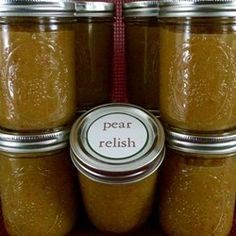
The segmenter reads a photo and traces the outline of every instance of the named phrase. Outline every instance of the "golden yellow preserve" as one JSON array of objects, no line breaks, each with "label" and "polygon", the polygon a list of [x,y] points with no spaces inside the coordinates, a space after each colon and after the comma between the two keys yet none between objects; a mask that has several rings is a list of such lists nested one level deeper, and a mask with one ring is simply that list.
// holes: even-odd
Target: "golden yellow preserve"
[{"label": "golden yellow preserve", "polygon": [[94,106],[109,102],[111,97],[112,83],[112,70],[113,48],[113,17],[91,18],[78,18],[76,25],[76,68],[77,90],[77,104],[78,110],[82,110],[94,107]]},{"label": "golden yellow preserve", "polygon": [[160,111],[162,120],[169,125],[177,128],[199,132],[205,131],[209,132],[216,131],[222,131],[236,128],[236,66],[235,62],[236,58],[236,39],[235,20],[232,18],[202,18],[174,18],[170,19],[166,18],[161,20],[160,35],[160,99]]},{"label": "golden yellow preserve", "polygon": [[76,109],[75,86],[75,70],[74,29],[71,20],[55,19],[53,20],[28,17],[28,18],[21,17],[13,18],[8,19],[0,18],[0,115],[0,127],[12,130],[43,130],[65,125],[72,121]]},{"label": "golden yellow preserve", "polygon": [[160,222],[162,227],[166,234],[178,236],[187,236],[191,233],[192,236],[202,235],[203,236],[213,235],[218,236],[227,236],[231,229],[233,222],[233,218],[235,203],[236,187],[236,156],[217,158],[213,156],[207,158],[202,155],[186,154],[170,150],[163,164],[162,174],[160,178],[161,184],[160,217]]},{"label": "golden yellow preserve", "polygon": [[70,232],[76,221],[76,203],[75,198],[73,172],[68,150],[65,150],[37,155],[38,154],[13,155],[0,153],[0,177],[1,199],[4,222],[8,233],[12,236],[22,236],[29,235],[40,236],[44,235],[51,236],[62,236]]},{"label": "golden yellow preserve", "polygon": [[150,176],[138,182],[122,184],[109,184],[97,182],[79,173],[79,177],[81,190],[85,208],[88,215],[95,227],[102,231],[117,233],[123,233],[138,229],[146,221],[151,212],[155,193],[157,177],[157,171]]},{"label": "golden yellow preserve", "polygon": [[159,29],[157,17],[149,17],[139,18],[136,17],[132,18],[127,18],[125,21],[125,32],[126,52],[127,74],[128,98],[131,103],[139,105],[149,110],[156,111],[156,113],[159,109],[159,64]]}]

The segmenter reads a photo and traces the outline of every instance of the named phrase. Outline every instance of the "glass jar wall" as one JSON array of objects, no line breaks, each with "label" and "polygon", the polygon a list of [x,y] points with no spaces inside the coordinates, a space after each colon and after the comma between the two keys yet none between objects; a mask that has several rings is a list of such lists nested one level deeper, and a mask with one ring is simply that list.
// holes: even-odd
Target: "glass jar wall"
[{"label": "glass jar wall", "polygon": [[117,233],[124,233],[133,232],[140,228],[147,220],[152,210],[153,203],[155,198],[155,194],[158,175],[157,171],[150,176],[141,180],[141,179],[134,183],[123,183],[117,184],[111,183],[102,183],[80,173],[78,173],[79,181],[85,207],[88,215],[91,221],[95,226],[98,229],[104,232]]},{"label": "glass jar wall", "polygon": [[197,155],[176,152],[170,149],[167,153],[166,161],[163,165],[162,187],[162,199],[160,205],[160,222],[165,232],[171,235],[189,235],[189,231],[193,235],[228,235],[232,227],[235,202],[235,162],[236,154],[232,157],[224,157],[215,159],[209,156],[208,158]]}]

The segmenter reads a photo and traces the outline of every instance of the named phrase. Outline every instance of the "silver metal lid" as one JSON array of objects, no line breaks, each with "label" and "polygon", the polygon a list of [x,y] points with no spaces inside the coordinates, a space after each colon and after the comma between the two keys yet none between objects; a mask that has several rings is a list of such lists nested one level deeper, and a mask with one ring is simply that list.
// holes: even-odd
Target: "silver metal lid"
[{"label": "silver metal lid", "polygon": [[236,130],[228,133],[218,134],[202,134],[184,133],[177,130],[166,128],[166,137],[168,146],[173,149],[184,152],[193,153],[193,154],[214,155],[216,157],[221,155],[236,154]]},{"label": "silver metal lid", "polygon": [[78,1],[74,1],[75,5],[75,9],[76,13],[75,13],[77,17],[113,17],[115,12],[115,4],[110,2],[111,3],[105,2],[94,2]]},{"label": "silver metal lid", "polygon": [[48,0],[50,1],[44,0],[1,0],[0,3],[0,15],[1,17],[6,16],[11,16],[16,17],[14,16],[35,17],[73,17],[74,15],[74,5],[71,1],[67,0]]},{"label": "silver metal lid", "polygon": [[25,133],[21,134],[9,132],[1,130],[0,131],[0,151],[6,152],[9,153],[21,154],[28,153],[39,153],[58,150],[66,147],[69,146],[69,134],[70,130],[68,129],[58,129],[57,131],[51,132],[38,133],[26,134]]},{"label": "silver metal lid", "polygon": [[132,2],[128,2],[123,4],[124,17],[157,17],[159,14],[159,6],[158,1],[136,1]]},{"label": "silver metal lid", "polygon": [[137,106],[119,103],[107,104],[95,108],[82,115],[74,124],[71,131],[70,137],[71,157],[73,162],[77,169],[90,178],[101,182],[124,183],[136,181],[146,177],[155,171],[161,164],[163,160],[165,151],[164,143],[165,139],[163,127],[157,118],[147,111]]},{"label": "silver metal lid", "polygon": [[217,17],[221,16],[226,17],[235,17],[236,15],[236,1],[234,0],[160,0],[159,4],[160,8],[160,17]]}]

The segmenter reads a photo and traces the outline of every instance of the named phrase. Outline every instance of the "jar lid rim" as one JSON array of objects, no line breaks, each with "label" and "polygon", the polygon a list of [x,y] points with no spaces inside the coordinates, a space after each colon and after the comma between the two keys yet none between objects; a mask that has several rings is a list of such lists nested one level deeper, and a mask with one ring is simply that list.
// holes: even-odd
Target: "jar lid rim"
[{"label": "jar lid rim", "polygon": [[157,17],[159,14],[159,6],[158,1],[133,1],[131,2],[123,3],[123,11],[124,17]]},{"label": "jar lid rim", "polygon": [[[70,136],[71,157],[73,162],[78,170],[81,170],[94,178],[107,182],[112,181],[118,181],[119,183],[123,181],[130,181],[147,175],[153,168],[153,166],[159,167],[163,161],[164,155],[164,130],[161,124],[154,115],[151,114],[142,108],[130,104],[120,103],[112,103],[110,104],[105,104],[97,107],[87,112],[76,120],[72,128]],[[132,121],[137,122],[143,126],[147,133],[146,139],[143,147],[136,152],[131,154],[124,154],[119,151],[119,158],[116,154],[118,149],[115,149],[115,156],[109,155],[108,157],[106,154],[97,152],[91,147],[88,134],[95,123],[104,119],[112,121],[115,118],[128,121],[131,119]],[[106,133],[106,137],[110,137],[110,133]],[[128,129],[124,129],[125,132],[129,133]],[[103,134],[96,133],[99,137]]]},{"label": "jar lid rim", "polygon": [[50,1],[42,0],[4,0],[0,2],[0,16],[10,16],[15,17],[13,16],[35,17],[73,17],[74,15],[74,4],[69,0],[48,0]]},{"label": "jar lid rim", "polygon": [[69,135],[70,129],[68,128],[59,128],[52,131],[48,131],[37,133],[19,133],[11,132],[4,130],[0,130],[0,151],[11,153],[21,154],[26,153],[35,153],[53,151],[61,149],[68,146],[69,144]]},{"label": "jar lid rim", "polygon": [[223,133],[219,133],[211,134],[207,133],[203,134],[199,134],[187,132],[182,131],[168,127],[166,127],[166,136],[167,144],[170,148],[185,152],[200,154],[213,155],[221,155],[236,154],[236,130],[234,131]]},{"label": "jar lid rim", "polygon": [[136,8],[140,8],[140,9],[152,7],[158,7],[159,3],[158,5],[158,1],[133,1],[129,2],[123,3],[123,9],[126,10]]},{"label": "jar lid rim", "polygon": [[79,11],[79,12],[83,11],[88,12],[99,12],[114,11],[115,9],[115,4],[111,2],[106,2],[98,1],[94,2],[88,1],[74,1],[75,7],[75,11]]},{"label": "jar lid rim", "polygon": [[235,17],[236,7],[236,1],[234,0],[160,0],[159,4],[160,8],[160,12],[159,16],[162,17],[220,17],[218,16],[227,17]]},{"label": "jar lid rim", "polygon": [[110,17],[114,16],[115,12],[115,4],[111,2],[106,2],[98,1],[94,2],[88,1],[74,1],[75,7],[75,16],[78,17]]}]

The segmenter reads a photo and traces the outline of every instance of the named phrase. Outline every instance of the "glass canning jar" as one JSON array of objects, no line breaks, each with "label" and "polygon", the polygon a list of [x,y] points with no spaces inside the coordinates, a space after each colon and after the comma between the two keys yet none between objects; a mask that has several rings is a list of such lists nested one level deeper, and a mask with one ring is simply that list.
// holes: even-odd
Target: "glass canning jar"
[{"label": "glass canning jar", "polygon": [[141,226],[147,219],[151,211],[155,194],[158,169],[162,162],[165,154],[164,141],[164,132],[160,123],[155,117],[141,108],[125,104],[107,104],[96,108],[86,113],[78,119],[72,127],[70,139],[72,160],[78,171],[79,181],[85,208],[89,217],[92,222],[99,230],[114,233],[123,233],[135,230]]},{"label": "glass canning jar", "polygon": [[159,26],[158,21],[159,9],[157,1],[131,1],[133,2],[124,3],[123,7],[125,27],[125,32],[127,76],[127,86],[129,102],[139,105],[159,115],[159,74]]},{"label": "glass canning jar", "polygon": [[111,98],[112,86],[113,44],[113,27],[115,11],[115,7],[114,3],[102,2],[97,2],[75,1],[76,19],[76,68],[77,90],[77,109],[80,111],[86,110],[95,106],[98,105],[109,102]]},{"label": "glass canning jar", "polygon": [[72,121],[76,109],[75,86],[75,62],[74,37],[75,35],[73,22],[74,6],[72,3],[59,1],[29,0],[20,1],[14,0],[7,0],[0,3],[0,106],[0,127],[16,131],[38,131],[66,125]]},{"label": "glass canning jar", "polygon": [[75,177],[73,173],[73,166],[70,159],[68,137],[69,139],[69,130],[58,130],[52,133],[44,133],[31,135],[0,132],[0,177],[1,203],[5,227],[9,235],[15,235],[19,236],[32,235],[36,236],[49,235],[61,236],[71,231],[76,221],[76,198],[74,190]]},{"label": "glass canning jar", "polygon": [[187,236],[191,233],[192,236],[202,235],[206,236],[208,235],[225,236],[229,235],[233,222],[233,218],[235,206],[236,186],[236,131],[219,135],[208,135],[200,136],[192,134],[181,133],[171,130],[167,130],[166,134],[168,147],[167,154],[162,166],[162,171],[160,177],[160,224],[167,235],[176,235]]},{"label": "glass canning jar", "polygon": [[236,2],[231,0],[221,1],[214,0],[198,1],[191,0],[167,1],[161,0],[160,3],[160,68],[160,114],[163,121],[172,127],[179,128],[193,132],[213,132],[218,131],[225,132],[236,128],[236,62],[236,19],[235,15],[236,11]]}]

